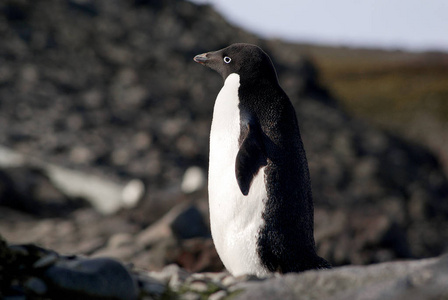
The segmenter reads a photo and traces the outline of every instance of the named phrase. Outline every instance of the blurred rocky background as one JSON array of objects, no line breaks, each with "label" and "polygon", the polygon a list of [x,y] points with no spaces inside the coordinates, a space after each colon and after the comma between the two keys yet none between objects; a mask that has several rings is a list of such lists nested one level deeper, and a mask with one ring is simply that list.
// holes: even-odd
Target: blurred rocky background
[{"label": "blurred rocky background", "polygon": [[448,151],[448,53],[411,53],[323,47],[287,43],[279,40],[264,40],[230,24],[209,6],[182,1],[56,0],[41,1],[5,0],[0,3],[0,232],[9,244],[35,244],[68,255],[74,254],[92,257],[113,257],[149,270],[160,270],[172,262],[191,272],[221,271],[223,267],[214,249],[209,232],[206,182],[208,157],[208,138],[214,100],[222,84],[220,76],[192,61],[194,55],[224,47],[236,41],[260,45],[273,59],[282,85],[296,108],[310,167],[315,204],[315,235],[319,254],[336,266],[351,264],[369,264],[395,260],[433,257],[448,252]]}]

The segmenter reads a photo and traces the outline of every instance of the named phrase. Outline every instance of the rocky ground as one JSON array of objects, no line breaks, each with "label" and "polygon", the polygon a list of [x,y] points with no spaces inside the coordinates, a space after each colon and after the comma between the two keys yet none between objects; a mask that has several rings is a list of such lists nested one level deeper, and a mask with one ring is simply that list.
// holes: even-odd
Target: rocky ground
[{"label": "rocky ground", "polygon": [[448,259],[446,255],[441,257],[414,261],[385,263],[364,267],[351,266],[322,271],[310,271],[299,274],[290,274],[283,276],[271,276],[260,278],[253,276],[234,277],[225,272],[201,273],[190,273],[173,264],[165,267],[160,271],[148,271],[125,265],[110,258],[88,258],[77,256],[62,256],[55,252],[31,245],[9,246],[0,239],[0,279],[2,299],[120,299],[132,300],[137,299],[208,299],[212,300],[229,299],[384,299],[406,299],[410,300],[443,299],[448,298],[448,288],[446,284],[448,277]]},{"label": "rocky ground", "polygon": [[[209,234],[206,183],[208,136],[214,99],[222,83],[220,77],[192,62],[193,55],[242,41],[258,44],[271,55],[277,68],[280,81],[296,108],[310,167],[315,201],[315,234],[319,254],[335,265],[377,263],[400,259],[417,259],[438,256],[448,251],[448,182],[437,157],[421,145],[409,142],[350,116],[326,88],[321,85],[315,65],[295,47],[287,47],[283,42],[262,40],[229,24],[211,8],[182,1],[30,1],[8,0],[0,3],[0,145],[0,233],[10,244],[38,244],[46,249],[9,246],[17,257],[31,256],[28,261],[16,260],[13,266],[25,264],[32,270],[40,259],[44,258],[44,269],[61,261],[61,268],[82,254],[90,258],[111,257],[140,269],[163,273],[166,265],[175,264],[185,269],[173,273],[187,272],[188,284],[202,276],[209,281],[224,280],[225,274],[190,275],[196,272],[221,272],[223,268],[216,254]],[[432,268],[435,259],[412,263],[378,265],[378,271],[393,265],[399,268]],[[155,275],[160,296],[167,291],[168,275]],[[410,273],[400,271],[388,287],[400,287]],[[342,268],[351,274],[367,274],[376,268]],[[290,277],[262,281],[289,285]],[[14,278],[22,290],[33,273],[26,273],[26,280]],[[228,289],[214,288],[219,297],[234,292]],[[49,282],[32,279],[32,290]]]}]

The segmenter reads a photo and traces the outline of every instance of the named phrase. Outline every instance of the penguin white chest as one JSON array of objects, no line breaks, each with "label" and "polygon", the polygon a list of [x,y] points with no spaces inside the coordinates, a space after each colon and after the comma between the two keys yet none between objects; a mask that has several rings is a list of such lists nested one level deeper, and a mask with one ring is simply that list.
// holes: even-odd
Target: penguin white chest
[{"label": "penguin white chest", "polygon": [[210,139],[209,176],[209,199],[211,231],[216,248],[221,259],[228,270],[234,275],[251,274],[262,275],[268,273],[261,264],[257,251],[257,242],[259,230],[264,223],[262,216],[263,206],[267,198],[267,194],[264,179],[264,167],[260,170],[252,182],[248,196],[243,195],[238,185],[235,173],[235,163],[239,148],[238,142],[240,134],[240,116],[238,90],[240,84],[238,75],[233,73],[228,76],[223,87],[217,97],[214,108]]}]

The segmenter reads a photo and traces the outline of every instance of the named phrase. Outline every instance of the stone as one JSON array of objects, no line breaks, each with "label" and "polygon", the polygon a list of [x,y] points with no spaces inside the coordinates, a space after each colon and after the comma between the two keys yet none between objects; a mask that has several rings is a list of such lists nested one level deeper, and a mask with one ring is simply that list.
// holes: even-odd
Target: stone
[{"label": "stone", "polygon": [[136,206],[143,197],[145,192],[145,186],[143,182],[141,180],[137,179],[132,179],[134,180],[129,181],[124,187],[122,191],[122,196],[123,206],[126,208],[131,208]]},{"label": "stone", "polygon": [[448,255],[437,258],[433,258],[414,261],[391,262],[368,266],[348,266],[326,271],[311,271],[299,274],[289,274],[280,277],[269,279],[259,283],[253,283],[247,284],[245,290],[234,298],[237,299],[296,299],[300,298],[307,299],[339,299],[403,299],[416,300],[443,299],[448,297],[448,291],[446,284],[448,277]]},{"label": "stone", "polygon": [[192,193],[201,190],[205,185],[206,181],[204,173],[204,171],[199,167],[194,166],[187,169],[183,177],[181,185],[181,190],[185,193]]},{"label": "stone", "polygon": [[134,239],[132,235],[131,234],[123,233],[118,233],[120,234],[116,234],[109,238],[108,244],[107,247],[110,248],[119,248],[125,246],[131,245],[132,244]]},{"label": "stone", "polygon": [[44,281],[40,279],[35,277],[30,277],[24,284],[25,288],[29,290],[33,293],[37,295],[44,295],[46,294],[48,290],[47,286],[44,282]]},{"label": "stone", "polygon": [[198,237],[210,237],[210,232],[204,221],[202,213],[193,205],[187,207],[180,213],[173,220],[170,225],[172,231],[175,236],[179,239],[188,239]]},{"label": "stone", "polygon": [[158,272],[149,272],[148,275],[153,278],[165,284],[169,283],[172,277],[176,276],[176,277],[181,279],[182,281],[186,279],[189,275],[185,270],[181,269],[178,265],[174,264],[170,264],[163,268],[163,270]]},{"label": "stone", "polygon": [[135,282],[130,273],[126,270],[122,264],[114,260],[107,258],[86,259],[79,258],[75,259],[68,259],[62,260],[47,269],[44,274],[44,279],[48,286],[51,297],[59,298],[76,297],[80,299],[87,296],[91,299],[99,298],[122,299],[137,299],[138,295],[138,290]]},{"label": "stone", "polygon": [[159,297],[165,293],[167,289],[167,284],[160,281],[142,272],[133,275],[134,277],[137,281],[141,291],[141,293],[148,295],[154,298],[158,298]]},{"label": "stone", "polygon": [[182,294],[181,299],[186,300],[199,300],[201,299],[201,295],[198,294],[194,292],[187,292]]},{"label": "stone", "polygon": [[196,292],[203,293],[207,291],[208,287],[206,283],[202,281],[194,281],[189,284],[189,289]]},{"label": "stone", "polygon": [[169,237],[173,235],[180,239],[186,239],[194,237],[205,237],[209,236],[209,230],[205,223],[201,212],[193,205],[183,203],[174,207],[158,221],[139,233],[136,239],[138,244],[147,246],[151,245],[161,239]]},{"label": "stone", "polygon": [[233,277],[235,276],[229,275],[227,276],[222,280],[222,284],[227,287],[231,287],[229,286],[236,284],[238,282],[237,278]]},{"label": "stone", "polygon": [[226,291],[222,290],[218,291],[214,293],[209,296],[208,300],[220,300],[224,299],[227,295]]},{"label": "stone", "polygon": [[217,253],[211,238],[190,238],[192,239],[181,240],[178,254],[176,259],[176,263],[180,264],[182,267],[191,272],[213,272],[220,271],[224,269],[224,267]]},{"label": "stone", "polygon": [[59,254],[58,256],[56,253],[49,253],[49,254],[41,258],[33,264],[33,268],[37,268],[35,269],[41,268],[45,268],[49,266],[54,264],[59,258]]},{"label": "stone", "polygon": [[68,169],[53,165],[47,165],[46,169],[50,178],[58,188],[64,191],[68,195],[75,197],[80,197],[86,199],[100,212],[107,215],[117,212],[123,205],[121,196],[123,188],[124,187],[111,181],[90,174],[86,174],[78,171]]},{"label": "stone", "polygon": [[84,202],[78,199],[73,198],[67,195],[54,185],[47,173],[46,170],[40,167],[29,165],[22,166],[12,167],[4,169],[0,169],[0,206],[5,206],[32,214],[36,215],[49,217],[57,215],[62,216],[86,205]]}]

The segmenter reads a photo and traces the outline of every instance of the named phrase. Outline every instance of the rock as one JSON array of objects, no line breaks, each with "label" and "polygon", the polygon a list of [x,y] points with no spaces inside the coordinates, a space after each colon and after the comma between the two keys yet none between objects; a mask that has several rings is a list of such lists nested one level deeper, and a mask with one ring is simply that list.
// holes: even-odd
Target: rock
[{"label": "rock", "polygon": [[206,181],[205,177],[204,172],[201,168],[197,167],[191,167],[186,170],[186,171],[183,177],[181,186],[181,190],[185,193],[193,193],[193,192],[201,190],[205,185]]},{"label": "rock", "polygon": [[116,212],[123,206],[122,193],[124,187],[109,180],[105,180],[99,177],[63,168],[53,165],[48,165],[46,168],[51,179],[59,188],[69,195],[76,197],[80,197],[89,200],[98,211],[104,214],[111,214]]},{"label": "rock", "polygon": [[157,298],[164,294],[165,293],[167,289],[167,285],[154,278],[149,276],[146,272],[137,272],[133,274],[134,277],[137,281],[140,288],[140,295],[142,294],[147,295],[153,298]]},{"label": "rock", "polygon": [[136,283],[129,272],[118,262],[114,260],[106,258],[88,259],[76,258],[78,259],[71,259],[61,260],[46,270],[44,274],[44,278],[48,286],[50,296],[57,298],[85,299],[87,297],[90,299],[102,299],[106,298],[113,299],[137,299],[138,295],[138,291]]},{"label": "rock", "polygon": [[193,291],[200,293],[207,291],[208,287],[206,283],[200,281],[196,281],[189,284],[189,288]]},{"label": "rock", "polygon": [[203,219],[201,212],[193,205],[183,204],[179,204],[171,209],[167,214],[154,224],[150,226],[139,234],[136,239],[138,244],[142,245],[149,246],[161,239],[171,236],[171,234],[175,234],[179,239],[185,239],[195,237],[205,237],[209,236],[209,231]]},{"label": "rock", "polygon": [[55,186],[45,171],[41,168],[29,166],[20,166],[0,169],[0,206],[5,206],[43,217],[60,216],[66,215],[77,209],[87,206],[85,202],[78,198],[68,196]]},{"label": "rock", "polygon": [[132,179],[134,180],[129,181],[124,187],[122,191],[122,196],[123,206],[126,208],[130,208],[135,207],[138,203],[143,197],[145,192],[145,187],[144,183],[140,180],[136,179]]},{"label": "rock", "polygon": [[55,253],[49,253],[49,254],[43,257],[38,260],[33,264],[33,268],[37,269],[49,267],[50,266],[57,262],[59,259],[59,255],[58,255]]},{"label": "rock", "polygon": [[109,237],[108,246],[110,248],[118,248],[129,245],[133,243],[133,239],[132,235],[125,233],[114,234],[110,239]]},{"label": "rock", "polygon": [[204,221],[203,214],[193,205],[188,207],[175,217],[170,224],[171,229],[174,235],[179,239],[188,239],[196,237],[210,237],[210,232],[207,226]]},{"label": "rock", "polygon": [[0,166],[4,168],[14,167],[18,167],[24,165],[25,163],[25,157],[17,152],[2,146],[0,146]]},{"label": "rock", "polygon": [[222,290],[218,291],[210,295],[208,299],[211,300],[219,300],[224,299],[227,295],[226,291]]},{"label": "rock", "polygon": [[428,299],[442,299],[448,296],[446,285],[448,278],[448,256],[415,261],[385,263],[363,267],[359,266],[342,267],[327,271],[312,271],[301,274],[290,274],[277,278],[269,279],[260,283],[253,283],[247,286],[246,290],[236,296],[235,299],[296,299],[300,298],[313,299],[414,299],[424,300]]},{"label": "rock", "polygon": [[43,280],[39,279],[40,278],[31,277],[24,283],[24,287],[33,293],[37,295],[45,295],[48,291],[47,285],[45,284]]},{"label": "rock", "polygon": [[216,272],[225,269],[217,253],[211,238],[191,238],[193,239],[183,240],[180,244],[177,256],[175,262],[190,272]]},{"label": "rock", "polygon": [[109,239],[105,247],[97,250],[91,255],[94,257],[109,257],[122,260],[128,262],[131,258],[135,256],[135,254],[142,250],[142,249],[134,245],[134,239],[132,235],[128,233],[117,233],[119,234],[112,235]]},{"label": "rock", "polygon": [[171,289],[178,292],[183,285],[186,279],[188,278],[189,274],[183,270],[177,267],[171,266],[172,267],[168,270],[171,275],[169,279],[168,284]]},{"label": "rock", "polygon": [[[112,214],[123,208],[134,208],[144,196],[145,188],[141,180],[134,179],[125,184],[118,183],[96,176],[50,164],[34,157],[21,154],[4,147],[0,147],[0,167],[5,166],[6,168],[0,169],[0,176],[5,187],[0,189],[0,205],[8,206],[34,214],[48,216],[65,214],[86,205],[83,199],[88,201],[100,212],[104,214]],[[80,149],[76,148],[72,150],[76,152]]]},{"label": "rock", "polygon": [[11,276],[12,274],[11,270],[13,269],[13,264],[16,258],[15,255],[8,246],[6,242],[0,234],[0,291],[4,291],[10,288],[11,282],[15,279]]},{"label": "rock", "polygon": [[[173,286],[179,286],[180,283],[184,282],[189,275],[185,270],[181,269],[178,265],[174,264],[170,264],[163,268],[163,270],[158,272],[149,272],[148,275],[153,278],[165,284],[170,284],[168,283],[172,282]],[[172,278],[175,278],[173,282]]]},{"label": "rock", "polygon": [[[137,249],[135,261],[141,265],[148,266],[154,269],[161,269],[165,263],[176,263],[191,272],[204,271],[217,271],[222,270],[223,266],[216,252],[207,227],[200,212],[194,205],[184,203],[178,205],[173,208],[158,221],[141,232],[136,236],[134,249]],[[103,255],[112,252],[102,252],[101,255]]]}]

